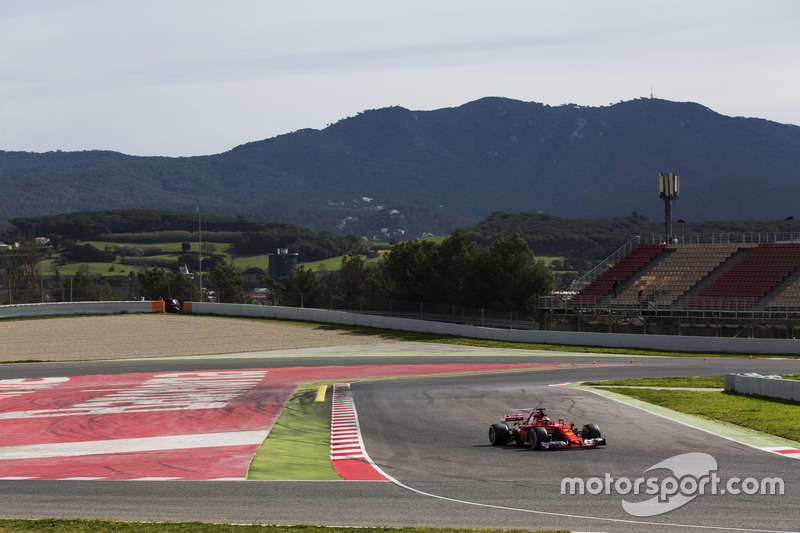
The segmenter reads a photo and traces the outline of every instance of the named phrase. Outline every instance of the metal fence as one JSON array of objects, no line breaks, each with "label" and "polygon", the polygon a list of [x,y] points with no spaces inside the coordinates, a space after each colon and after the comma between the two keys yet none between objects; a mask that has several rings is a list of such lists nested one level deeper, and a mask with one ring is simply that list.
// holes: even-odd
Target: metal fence
[{"label": "metal fence", "polygon": [[679,226],[672,236],[672,243],[667,243],[667,235],[662,233],[644,234],[635,236],[630,242],[635,244],[751,244],[774,243],[785,243],[800,242],[800,232],[735,232],[701,233],[682,232]]}]

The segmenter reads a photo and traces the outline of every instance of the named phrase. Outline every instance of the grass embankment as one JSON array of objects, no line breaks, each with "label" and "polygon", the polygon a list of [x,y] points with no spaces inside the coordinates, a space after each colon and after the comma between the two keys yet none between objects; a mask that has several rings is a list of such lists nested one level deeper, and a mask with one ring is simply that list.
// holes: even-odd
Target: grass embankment
[{"label": "grass embankment", "polygon": [[[713,377],[656,378],[594,382],[587,382],[582,385],[597,387],[679,412],[728,423],[795,441],[800,443],[800,403],[791,401],[747,395],[716,390],[695,390],[665,389],[657,387],[704,388],[715,389],[723,387],[723,376]],[[788,379],[800,379],[800,376],[781,376]]]},{"label": "grass embankment", "polygon": [[[7,520],[0,520],[0,533],[104,533],[108,532],[137,533],[475,533],[476,530],[441,528],[360,528],[338,527],[246,525],[222,524],[212,524],[192,522],[182,523],[139,523],[101,520]],[[552,530],[512,530],[519,533],[557,533]],[[509,530],[495,530],[483,529],[479,533],[508,533]]]}]

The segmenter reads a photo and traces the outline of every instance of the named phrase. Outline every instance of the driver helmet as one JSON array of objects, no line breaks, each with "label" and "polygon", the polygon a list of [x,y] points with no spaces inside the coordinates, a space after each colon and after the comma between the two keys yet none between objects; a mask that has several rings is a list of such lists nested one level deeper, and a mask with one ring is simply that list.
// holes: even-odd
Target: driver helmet
[{"label": "driver helmet", "polygon": [[542,419],[542,423],[546,425],[549,425],[551,422],[549,418],[547,417],[543,417]]}]

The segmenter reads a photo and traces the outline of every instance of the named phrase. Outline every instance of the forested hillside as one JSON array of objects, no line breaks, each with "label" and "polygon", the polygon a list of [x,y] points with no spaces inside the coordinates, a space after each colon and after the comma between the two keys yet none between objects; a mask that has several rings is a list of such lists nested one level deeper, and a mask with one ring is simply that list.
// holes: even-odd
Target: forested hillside
[{"label": "forested hillside", "polygon": [[500,98],[486,98],[457,107],[430,111],[413,111],[398,107],[366,111],[320,130],[303,130],[243,145],[222,154],[187,158],[132,157],[110,152],[36,153],[0,152],[0,221],[50,214],[109,209],[149,209],[191,212],[200,207],[202,213],[297,224],[316,231],[373,236],[382,232],[401,237],[431,233],[441,235],[478,222],[495,212],[547,214],[568,219],[624,217],[635,211],[654,219],[664,210],[657,189],[658,171],[674,171],[681,175],[681,195],[675,206],[675,217],[693,221],[757,219],[779,219],[792,214],[800,191],[800,127],[757,119],[725,117],[699,104],[640,99],[603,107],[551,106]]},{"label": "forested hillside", "polygon": [[[113,234],[113,241],[146,242],[144,235],[153,235],[160,239],[159,234],[170,232],[183,232],[192,236],[189,240],[197,240],[200,224],[205,235],[225,234],[239,255],[270,253],[279,247],[302,253],[301,261],[310,261],[341,255],[353,249],[365,246],[362,237],[354,235],[336,236],[329,232],[316,232],[294,224],[257,222],[241,217],[235,218],[201,214],[145,210],[109,210],[13,219],[13,229],[0,234],[0,240],[24,239],[37,236],[49,238],[55,245],[64,240],[77,241],[106,240]],[[534,213],[513,213],[496,212],[477,224],[463,227],[464,233],[478,245],[487,246],[514,233],[519,234],[537,256],[556,256],[591,262],[603,259],[628,242],[637,239],[653,242],[662,239],[665,231],[664,220],[654,220],[635,212],[626,217],[570,219]],[[736,239],[745,234],[781,235],[785,239],[800,239],[800,223],[796,224],[792,219],[692,222],[673,222],[673,233],[687,241],[712,234]]]}]

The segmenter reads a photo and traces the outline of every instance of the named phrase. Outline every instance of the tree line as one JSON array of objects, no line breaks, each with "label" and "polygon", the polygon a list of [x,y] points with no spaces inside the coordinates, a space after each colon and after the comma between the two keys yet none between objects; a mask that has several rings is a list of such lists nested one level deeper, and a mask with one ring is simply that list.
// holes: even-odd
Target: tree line
[{"label": "tree line", "polygon": [[182,301],[198,301],[202,298],[227,303],[252,303],[247,287],[259,283],[266,288],[270,305],[383,311],[405,302],[421,302],[450,305],[501,313],[513,313],[520,318],[536,318],[538,296],[550,293],[552,286],[552,273],[542,260],[537,260],[525,241],[516,233],[498,239],[488,246],[480,246],[463,231],[459,230],[439,243],[430,240],[408,241],[396,244],[375,267],[367,266],[363,254],[354,249],[342,258],[341,268],[332,272],[318,273],[300,266],[288,276],[273,281],[262,269],[238,270],[235,265],[219,261],[203,272],[203,295],[200,294],[199,277],[154,266],[125,276],[98,279],[81,270],[74,276],[56,275],[45,289],[36,268],[39,250],[34,244],[0,255],[6,272],[17,272],[10,282],[5,303],[48,301],[87,301],[91,300],[176,298]]},{"label": "tree line", "polygon": [[280,248],[297,248],[303,255],[305,261],[314,261],[342,255],[360,245],[362,239],[355,235],[335,236],[329,232],[316,232],[294,224],[257,222],[241,217],[234,218],[200,214],[147,210],[108,210],[80,212],[25,218],[11,218],[12,229],[0,236],[0,241],[18,241],[35,237],[47,237],[56,248],[71,248],[80,241],[100,240],[141,243],[198,240],[201,234],[204,240],[217,239],[221,242],[230,242],[234,244],[234,253],[238,255],[260,254]]},{"label": "tree line", "polygon": [[[538,256],[558,256],[572,262],[595,262],[606,258],[626,243],[631,241],[663,238],[665,231],[665,221],[653,221],[643,214],[633,212],[630,216],[607,219],[568,219],[541,213],[515,213],[495,212],[481,222],[464,230],[478,244],[488,245],[496,239],[515,231],[523,238]],[[800,238],[800,225],[791,217],[769,220],[706,221],[702,222],[688,221],[675,217],[672,226],[673,234],[681,239],[699,235],[782,234],[785,239],[791,240]]]},{"label": "tree line", "polygon": [[321,280],[313,272],[301,267],[272,286],[281,305],[369,310],[387,310],[393,302],[421,302],[450,305],[502,313],[512,312],[523,318],[534,318],[537,313],[538,296],[549,294],[552,288],[552,274],[543,261],[536,259],[525,241],[516,233],[496,240],[487,247],[477,244],[464,231],[458,230],[438,244],[430,240],[408,241],[396,244],[375,269],[367,268],[360,253],[353,251],[343,258],[341,268]]}]

